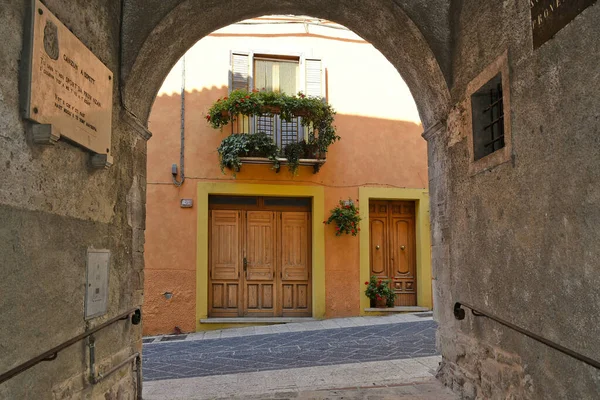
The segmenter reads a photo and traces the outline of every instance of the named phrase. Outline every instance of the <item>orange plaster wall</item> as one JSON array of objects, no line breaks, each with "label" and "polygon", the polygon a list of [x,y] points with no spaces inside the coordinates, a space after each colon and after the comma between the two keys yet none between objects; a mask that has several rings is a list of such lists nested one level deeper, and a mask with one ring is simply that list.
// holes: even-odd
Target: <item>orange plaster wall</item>
[{"label": "orange plaster wall", "polygon": [[[209,90],[186,92],[186,134],[185,167],[186,181],[181,188],[174,187],[171,180],[171,163],[179,164],[180,122],[180,95],[164,95],[157,98],[151,115],[149,128],[154,135],[148,144],[148,176],[146,241],[145,334],[170,333],[177,325],[184,331],[193,331],[195,327],[196,213],[196,183],[203,181],[213,182],[222,181],[250,183],[320,185],[325,187],[325,210],[333,208],[341,198],[358,199],[358,186],[378,186],[420,188],[427,187],[426,143],[421,137],[422,127],[411,122],[350,115],[336,115],[336,125],[342,140],[331,146],[327,162],[318,174],[312,174],[312,168],[302,166],[297,177],[292,177],[284,166],[278,175],[267,165],[244,165],[235,180],[229,172],[221,174],[216,149],[226,134],[210,128],[204,118],[206,111],[215,100],[226,95],[227,88],[213,88]],[[326,318],[358,315],[360,311],[359,252],[359,239],[351,236],[336,237],[333,225],[326,228],[325,250],[326,260]],[[183,198],[194,198],[194,209],[182,209],[179,202]],[[165,300],[163,292],[173,292],[172,300]]]}]

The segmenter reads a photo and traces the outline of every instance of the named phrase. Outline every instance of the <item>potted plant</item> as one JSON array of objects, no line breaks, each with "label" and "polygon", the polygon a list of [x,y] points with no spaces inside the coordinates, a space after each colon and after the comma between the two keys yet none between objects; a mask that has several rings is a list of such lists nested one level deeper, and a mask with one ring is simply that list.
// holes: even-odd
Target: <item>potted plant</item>
[{"label": "potted plant", "polygon": [[375,305],[374,306],[378,308],[394,307],[394,303],[396,296],[396,294],[390,286],[391,284],[391,280],[383,280],[375,276],[371,276],[370,281],[364,283],[367,287],[364,293],[371,299],[371,306]]},{"label": "potted plant", "polygon": [[[238,115],[251,116],[258,116],[266,114],[278,114],[281,119],[290,122],[294,117],[302,116],[300,121],[307,131],[307,139],[287,149],[281,150],[277,156],[273,156],[269,147],[269,152],[259,155],[273,160],[274,166],[277,170],[278,164],[277,158],[283,155],[288,158],[290,171],[295,175],[301,158],[318,159],[324,159],[330,145],[340,139],[333,124],[335,112],[331,106],[318,97],[305,96],[302,92],[292,96],[280,92],[235,90],[226,97],[217,100],[211,107],[206,117],[207,122],[215,129],[221,129],[236,119]],[[249,138],[242,138],[232,139],[226,138],[218,149],[221,159],[230,160],[220,164],[228,168],[240,168],[236,161],[245,150],[240,152],[237,145]]]},{"label": "potted plant", "polygon": [[343,234],[350,234],[355,237],[360,232],[359,223],[361,220],[359,209],[350,198],[346,201],[340,200],[338,206],[331,210],[331,214],[324,224],[330,224],[335,222],[336,226],[336,236],[340,236]]},{"label": "potted plant", "polygon": [[259,156],[267,158],[273,162],[273,168],[279,168],[279,162],[277,158],[280,150],[270,137],[264,133],[258,133],[256,134],[233,134],[224,139],[218,149],[219,158],[221,170],[224,172],[226,167],[234,171],[234,174],[240,170],[242,164],[240,157],[248,156],[251,157]]}]

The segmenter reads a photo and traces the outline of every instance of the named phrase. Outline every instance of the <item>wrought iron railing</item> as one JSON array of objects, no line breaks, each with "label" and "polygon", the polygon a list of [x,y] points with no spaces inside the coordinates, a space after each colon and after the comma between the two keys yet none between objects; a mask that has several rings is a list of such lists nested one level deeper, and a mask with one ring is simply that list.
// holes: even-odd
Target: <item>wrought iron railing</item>
[{"label": "wrought iron railing", "polygon": [[[72,338],[53,348],[23,363],[0,375],[0,384],[14,377],[40,363],[46,361],[52,361],[57,358],[59,352],[76,343],[91,336],[95,333],[119,321],[131,318],[134,325],[139,324],[141,319],[141,312],[139,308],[134,308],[117,316],[112,318],[105,322]],[[93,359],[94,349],[94,340],[89,343],[90,349],[90,362],[91,368],[90,375],[90,380],[92,384],[97,384],[124,366],[134,361],[136,362],[137,384],[137,396],[138,400],[142,400],[141,363],[141,358],[140,354],[136,352],[121,362],[102,374],[96,375]]]},{"label": "wrought iron railing", "polygon": [[597,361],[570,349],[556,343],[552,341],[500,318],[463,302],[456,302],[454,306],[454,315],[457,320],[463,320],[465,317],[465,311],[462,307],[470,308],[473,315],[477,317],[485,317],[527,336],[532,339],[544,344],[560,352],[578,360],[597,369],[600,369],[600,362]]}]

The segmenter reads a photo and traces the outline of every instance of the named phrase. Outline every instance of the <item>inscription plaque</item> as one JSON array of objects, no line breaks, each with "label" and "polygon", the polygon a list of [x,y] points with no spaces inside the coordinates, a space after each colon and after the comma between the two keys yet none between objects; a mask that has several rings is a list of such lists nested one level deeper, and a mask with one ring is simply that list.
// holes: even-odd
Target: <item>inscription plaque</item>
[{"label": "inscription plaque", "polygon": [[585,9],[595,3],[597,0],[530,0],[531,20],[533,36],[533,46],[535,50],[551,38]]},{"label": "inscription plaque", "polygon": [[55,140],[59,137],[65,137],[97,154],[106,155],[107,165],[113,163],[110,157],[113,85],[113,74],[89,49],[38,0],[32,0],[27,30],[30,36],[26,40],[24,55],[26,64],[25,69],[23,108],[24,117],[38,124],[51,125],[49,129]]}]

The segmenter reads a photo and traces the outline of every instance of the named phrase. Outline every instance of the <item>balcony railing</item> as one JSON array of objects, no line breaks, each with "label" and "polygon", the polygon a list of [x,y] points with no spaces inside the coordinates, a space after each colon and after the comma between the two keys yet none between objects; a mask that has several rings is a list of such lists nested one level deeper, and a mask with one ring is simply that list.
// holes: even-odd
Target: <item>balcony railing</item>
[{"label": "balcony railing", "polygon": [[[261,132],[271,137],[276,145],[281,149],[282,155],[287,145],[308,140],[308,127],[302,126],[302,116],[296,116],[289,121],[283,120],[277,112],[275,111],[256,116],[236,115],[230,124],[231,128],[231,134],[252,134]],[[326,162],[326,158],[314,153],[308,154],[308,153],[299,159],[299,166],[313,166],[313,173],[317,173],[322,165]],[[271,164],[274,162],[266,157],[240,157],[241,161],[246,164]],[[284,157],[277,158],[280,165],[286,165],[289,161]],[[279,167],[275,172],[279,172]]]}]

